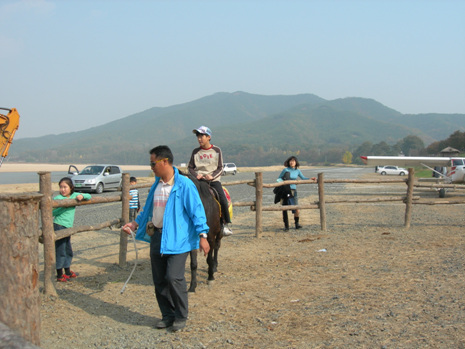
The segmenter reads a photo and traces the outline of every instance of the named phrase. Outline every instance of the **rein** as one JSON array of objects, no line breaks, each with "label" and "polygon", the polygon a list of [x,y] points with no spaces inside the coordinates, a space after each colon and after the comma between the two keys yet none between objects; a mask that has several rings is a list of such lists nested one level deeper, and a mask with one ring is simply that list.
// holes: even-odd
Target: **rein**
[{"label": "rein", "polygon": [[122,288],[120,292],[120,294],[123,294],[124,291],[134,272],[136,268],[138,261],[138,253],[135,236],[134,232],[129,228],[133,241],[136,254],[136,258],[134,266],[128,278]]}]

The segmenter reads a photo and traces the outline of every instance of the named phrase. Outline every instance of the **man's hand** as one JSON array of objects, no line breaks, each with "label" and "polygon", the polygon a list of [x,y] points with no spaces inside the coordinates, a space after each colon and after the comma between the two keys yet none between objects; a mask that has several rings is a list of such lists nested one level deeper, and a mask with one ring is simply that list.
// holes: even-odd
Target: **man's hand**
[{"label": "man's hand", "polygon": [[203,175],[199,174],[198,173],[196,177],[199,181],[200,180],[203,178]]},{"label": "man's hand", "polygon": [[205,176],[205,179],[209,181],[210,181],[214,178],[209,174]]},{"label": "man's hand", "polygon": [[199,248],[202,253],[202,251],[204,252],[204,256],[208,256],[207,255],[210,250],[210,246],[206,238],[200,238],[200,246]]},{"label": "man's hand", "polygon": [[131,229],[134,233],[136,231],[137,227],[138,227],[136,222],[132,222],[125,224],[122,229],[123,231],[129,235],[131,235]]}]

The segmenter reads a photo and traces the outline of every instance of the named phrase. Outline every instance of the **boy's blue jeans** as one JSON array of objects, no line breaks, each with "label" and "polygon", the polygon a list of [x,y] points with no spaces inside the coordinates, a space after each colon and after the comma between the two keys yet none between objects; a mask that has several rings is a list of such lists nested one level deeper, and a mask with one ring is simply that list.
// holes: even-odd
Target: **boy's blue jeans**
[{"label": "boy's blue jeans", "polygon": [[[56,259],[56,269],[69,268],[71,264],[73,256],[73,253],[71,244],[70,237],[68,237],[55,241]],[[64,229],[68,229],[67,228],[58,224],[54,223],[54,230],[56,231]]]}]

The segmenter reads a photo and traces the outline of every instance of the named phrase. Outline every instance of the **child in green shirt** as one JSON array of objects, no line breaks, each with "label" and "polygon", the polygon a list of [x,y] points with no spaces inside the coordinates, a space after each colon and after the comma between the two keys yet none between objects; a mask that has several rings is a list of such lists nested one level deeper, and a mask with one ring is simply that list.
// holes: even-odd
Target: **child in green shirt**
[{"label": "child in green shirt", "polygon": [[[57,281],[60,282],[65,282],[72,278],[76,278],[77,274],[70,270],[70,267],[73,255],[72,247],[70,240],[70,236],[55,241],[56,257]],[[75,214],[75,206],[70,207],[58,207],[53,210],[54,224],[54,230],[56,231],[73,227]],[[60,180],[59,185],[60,195],[54,197],[54,200],[75,199],[79,202],[83,200],[87,200],[91,199],[91,194],[83,194],[74,192],[74,186],[72,180],[66,177]],[[65,272],[63,275],[63,269],[64,268]]]}]

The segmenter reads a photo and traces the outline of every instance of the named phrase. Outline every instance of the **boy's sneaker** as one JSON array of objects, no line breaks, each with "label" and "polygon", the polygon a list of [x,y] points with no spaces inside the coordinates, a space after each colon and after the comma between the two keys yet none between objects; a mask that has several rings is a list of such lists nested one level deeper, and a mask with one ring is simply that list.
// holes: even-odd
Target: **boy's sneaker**
[{"label": "boy's sneaker", "polygon": [[225,236],[229,236],[233,234],[232,230],[230,229],[228,225],[224,225],[223,230],[223,235]]},{"label": "boy's sneaker", "polygon": [[67,282],[69,278],[64,274],[62,276],[58,277],[57,278],[57,282]]}]

